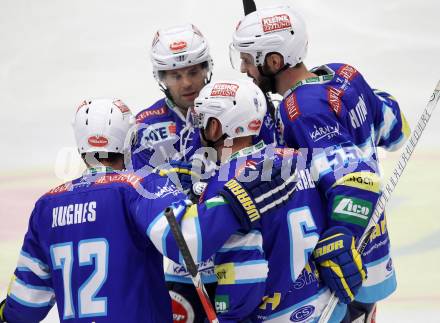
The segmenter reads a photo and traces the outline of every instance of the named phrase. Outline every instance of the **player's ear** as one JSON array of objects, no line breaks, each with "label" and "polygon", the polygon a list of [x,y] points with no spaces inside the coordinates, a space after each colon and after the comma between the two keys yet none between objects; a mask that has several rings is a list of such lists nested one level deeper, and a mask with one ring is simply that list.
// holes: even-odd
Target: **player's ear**
[{"label": "player's ear", "polygon": [[274,73],[275,72],[282,68],[284,65],[284,60],[282,56],[280,54],[276,53],[269,53],[266,57],[265,62],[268,67],[269,67],[270,71]]},{"label": "player's ear", "polygon": [[212,137],[214,141],[222,136],[222,129],[221,124],[219,120],[215,118],[210,118],[209,122],[208,120],[207,134],[211,139]]}]

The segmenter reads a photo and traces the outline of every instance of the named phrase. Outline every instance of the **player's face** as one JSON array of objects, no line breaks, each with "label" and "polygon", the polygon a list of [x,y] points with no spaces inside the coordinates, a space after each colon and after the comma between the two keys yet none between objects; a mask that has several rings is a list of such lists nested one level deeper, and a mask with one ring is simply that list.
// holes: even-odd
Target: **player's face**
[{"label": "player's face", "polygon": [[270,80],[266,77],[262,75],[261,74],[258,68],[254,63],[253,57],[250,54],[246,53],[240,53],[241,64],[240,65],[240,70],[242,73],[246,73],[248,77],[252,78],[254,83],[265,93],[270,91],[271,89],[270,84]]},{"label": "player's face", "polygon": [[177,106],[185,110],[194,104],[194,100],[198,95],[205,84],[205,80],[207,76],[207,69],[202,67],[202,63],[197,65],[169,71],[165,71],[162,80],[170,92],[172,99]]}]

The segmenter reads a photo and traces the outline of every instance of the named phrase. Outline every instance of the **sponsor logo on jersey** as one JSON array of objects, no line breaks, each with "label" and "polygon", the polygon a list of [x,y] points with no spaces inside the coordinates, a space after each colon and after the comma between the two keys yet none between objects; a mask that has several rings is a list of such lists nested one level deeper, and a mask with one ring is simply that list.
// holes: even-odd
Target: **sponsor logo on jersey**
[{"label": "sponsor logo on jersey", "polygon": [[175,53],[183,51],[187,48],[187,43],[184,41],[175,41],[169,45],[170,50],[174,52]]},{"label": "sponsor logo on jersey", "polygon": [[181,192],[181,191],[177,189],[174,185],[168,185],[170,186],[158,187],[157,186],[157,191],[153,194],[158,198],[166,196],[172,194],[170,195],[176,196],[182,193]]},{"label": "sponsor logo on jersey", "polygon": [[271,306],[272,311],[273,311],[279,306],[281,299],[281,293],[275,291],[272,297],[270,297],[267,295],[263,297],[262,303],[259,307],[260,309],[265,310],[266,310],[267,305],[270,304]]},{"label": "sponsor logo on jersey", "polygon": [[95,179],[94,184],[99,185],[103,185],[113,183],[125,183],[130,185],[135,188],[138,186],[142,179],[142,177],[132,174],[106,174],[106,175],[99,177],[96,181]]},{"label": "sponsor logo on jersey", "polygon": [[140,113],[136,118],[136,122],[139,123],[140,123],[147,119],[147,118],[161,116],[166,114],[168,110],[167,109],[165,106],[163,106],[157,109],[148,109]]},{"label": "sponsor logo on jersey", "polygon": [[216,83],[213,87],[210,95],[214,97],[216,96],[227,97],[235,97],[237,91],[240,85],[228,83]]},{"label": "sponsor logo on jersey", "polygon": [[333,208],[332,219],[343,222],[346,222],[359,225],[365,227],[368,223],[372,210],[372,203],[365,200],[341,195],[337,195],[334,200],[333,204]]},{"label": "sponsor logo on jersey", "polygon": [[353,67],[349,65],[344,65],[338,69],[336,73],[342,77],[350,81],[358,74],[358,71]]},{"label": "sponsor logo on jersey", "polygon": [[72,182],[68,182],[51,189],[48,193],[47,191],[46,195],[50,195],[59,194],[64,192],[71,191],[73,187]]},{"label": "sponsor logo on jersey", "polygon": [[151,145],[160,142],[169,138],[176,135],[176,123],[172,121],[168,121],[166,122],[162,122],[149,125],[144,130],[142,134],[141,145],[145,147],[151,147]]},{"label": "sponsor logo on jersey", "polygon": [[194,311],[189,301],[179,293],[170,290],[169,292],[172,302],[173,323],[193,323],[195,316]]},{"label": "sponsor logo on jersey", "polygon": [[315,184],[310,173],[310,170],[308,169],[298,170],[298,175],[297,180],[296,189],[301,190],[313,188],[315,188]]},{"label": "sponsor logo on jersey", "polygon": [[262,22],[263,32],[266,33],[282,30],[286,29],[291,28],[292,25],[289,16],[286,14],[279,14],[281,15],[277,15],[269,17],[262,18]]},{"label": "sponsor logo on jersey", "polygon": [[336,113],[338,116],[340,113],[342,108],[342,104],[341,97],[343,96],[344,92],[343,90],[339,89],[329,86],[327,90],[328,100],[330,107],[330,109]]},{"label": "sponsor logo on jersey", "polygon": [[355,172],[346,175],[343,177],[336,181],[335,185],[341,185],[353,187],[369,191],[376,193],[379,193],[380,187],[380,179],[378,175],[374,173],[368,172]]},{"label": "sponsor logo on jersey", "polygon": [[334,126],[330,125],[323,126],[317,127],[319,126],[314,125],[314,130],[310,132],[309,133],[311,139],[315,142],[317,142],[325,138],[329,140],[340,135],[340,127],[339,123],[335,123],[335,125]]},{"label": "sponsor logo on jersey", "polygon": [[295,322],[300,322],[305,320],[311,316],[314,312],[315,311],[315,307],[312,305],[307,305],[298,309],[292,313],[290,317],[290,321]]},{"label": "sponsor logo on jersey", "polygon": [[96,147],[103,147],[107,145],[108,145],[108,140],[106,137],[102,136],[95,135],[97,136],[92,136],[88,138],[88,142],[91,146]]},{"label": "sponsor logo on jersey", "polygon": [[368,113],[367,109],[363,96],[359,96],[359,100],[357,104],[354,108],[349,111],[350,120],[353,128],[355,128],[355,129],[359,127],[366,121],[366,117]]},{"label": "sponsor logo on jersey", "polygon": [[229,295],[216,295],[215,298],[215,308],[217,313],[224,313],[229,311]]},{"label": "sponsor logo on jersey", "polygon": [[263,123],[259,120],[252,120],[248,125],[248,129],[252,131],[258,131],[260,128],[262,124]]},{"label": "sponsor logo on jersey", "polygon": [[300,115],[299,107],[297,102],[296,95],[293,93],[292,93],[284,100],[284,104],[286,111],[288,117],[290,121],[293,121],[297,119]]},{"label": "sponsor logo on jersey", "polygon": [[130,109],[128,107],[122,100],[118,99],[118,100],[113,101],[113,103],[121,112],[121,113],[125,114],[130,112]]},{"label": "sponsor logo on jersey", "polygon": [[225,185],[230,191],[235,197],[236,195],[237,200],[245,211],[249,218],[252,223],[260,218],[260,214],[257,208],[251,199],[246,191],[242,188],[241,184],[234,179],[230,179]]}]

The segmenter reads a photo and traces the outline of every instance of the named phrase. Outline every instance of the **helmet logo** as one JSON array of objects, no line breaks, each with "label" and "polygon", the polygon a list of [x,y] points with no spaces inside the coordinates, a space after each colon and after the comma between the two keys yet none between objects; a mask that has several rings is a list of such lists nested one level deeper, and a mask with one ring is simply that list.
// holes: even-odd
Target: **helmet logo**
[{"label": "helmet logo", "polygon": [[289,16],[286,14],[279,14],[281,15],[277,15],[269,17],[263,18],[262,21],[263,32],[267,33],[276,31],[281,30],[287,29],[292,27]]},{"label": "helmet logo", "polygon": [[211,94],[212,97],[216,96],[227,97],[235,97],[237,91],[240,85],[228,83],[216,83],[212,89]]},{"label": "helmet logo", "polygon": [[243,133],[244,132],[244,128],[240,126],[236,128],[235,131],[235,132],[237,135]]},{"label": "helmet logo", "polygon": [[103,147],[107,145],[108,143],[108,139],[102,136],[101,136],[95,135],[97,136],[92,136],[88,138],[88,142],[91,146],[96,147]]},{"label": "helmet logo", "polygon": [[187,43],[184,41],[176,41],[169,45],[171,51],[176,52],[180,52],[187,48]]},{"label": "helmet logo", "polygon": [[113,104],[121,111],[121,113],[125,114],[124,113],[130,112],[130,109],[126,106],[124,102],[123,102],[119,99],[114,101],[113,100]]},{"label": "helmet logo", "polygon": [[259,120],[252,120],[248,125],[248,129],[252,131],[258,131],[260,128],[262,124],[263,123]]}]

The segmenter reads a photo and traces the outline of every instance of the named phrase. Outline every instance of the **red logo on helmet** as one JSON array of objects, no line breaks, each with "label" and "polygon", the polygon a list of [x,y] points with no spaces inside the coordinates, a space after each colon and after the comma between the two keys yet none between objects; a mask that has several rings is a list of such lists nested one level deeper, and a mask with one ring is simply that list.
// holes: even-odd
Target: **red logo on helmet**
[{"label": "red logo on helmet", "polygon": [[108,139],[102,136],[93,136],[88,138],[88,142],[91,146],[96,147],[103,147],[107,145],[108,143]]},{"label": "red logo on helmet", "polygon": [[184,41],[176,41],[169,45],[169,48],[174,52],[178,52],[182,51],[187,47],[187,43]]},{"label": "red logo on helmet", "polygon": [[270,32],[291,28],[291,24],[289,16],[286,14],[279,14],[281,15],[270,16],[272,17],[267,17],[262,19],[263,32],[267,33]]},{"label": "red logo on helmet", "polygon": [[124,113],[130,112],[130,110],[122,101],[118,99],[118,100],[113,101],[113,103],[121,112],[121,113],[125,114]]},{"label": "red logo on helmet", "polygon": [[292,94],[288,96],[285,100],[284,104],[289,120],[292,121],[296,120],[296,118],[298,118],[301,113],[300,113],[297,101],[296,96],[293,92]]},{"label": "red logo on helmet", "polygon": [[252,120],[248,125],[248,129],[252,131],[258,131],[260,128],[262,124],[263,123],[259,120]]},{"label": "red logo on helmet", "polygon": [[235,97],[237,91],[239,87],[237,84],[225,83],[216,83],[212,89],[211,94],[211,96],[233,97]]}]

